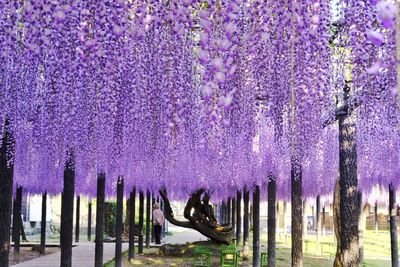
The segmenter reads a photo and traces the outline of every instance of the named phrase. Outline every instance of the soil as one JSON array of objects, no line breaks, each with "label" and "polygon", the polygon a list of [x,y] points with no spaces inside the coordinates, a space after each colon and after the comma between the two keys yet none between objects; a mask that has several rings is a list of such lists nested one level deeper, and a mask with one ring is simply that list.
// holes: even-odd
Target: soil
[{"label": "soil", "polygon": [[[15,255],[13,249],[10,250],[9,258],[10,260],[10,265],[15,265],[19,263],[23,262],[37,258],[41,256],[39,252],[38,251],[34,251],[33,252],[32,247],[21,247],[19,256]],[[46,255],[54,253],[60,251],[60,248],[56,247],[49,247],[47,248],[46,249]]]}]

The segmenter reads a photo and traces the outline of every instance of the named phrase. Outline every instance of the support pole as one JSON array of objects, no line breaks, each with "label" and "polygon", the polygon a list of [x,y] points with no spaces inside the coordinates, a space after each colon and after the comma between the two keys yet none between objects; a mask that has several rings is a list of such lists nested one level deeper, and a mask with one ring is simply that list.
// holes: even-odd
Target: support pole
[{"label": "support pole", "polygon": [[243,259],[246,260],[248,259],[249,253],[249,192],[246,187],[243,191],[244,207],[243,226]]},{"label": "support pole", "polygon": [[88,205],[88,221],[87,236],[87,240],[90,241],[91,241],[91,233],[92,217],[92,204],[91,200],[89,200]]},{"label": "support pole", "polygon": [[97,184],[97,188],[96,211],[96,222],[95,253],[95,267],[103,267],[103,243],[104,233],[105,215],[104,210],[105,212],[105,181],[106,177],[104,172],[98,174]]},{"label": "support pole", "polygon": [[257,184],[253,193],[253,267],[259,267],[260,265],[260,188]]},{"label": "support pole", "polygon": [[47,192],[46,192],[42,194],[42,202],[41,221],[41,226],[40,245],[40,254],[44,255],[45,253],[46,232],[46,221],[47,203]]},{"label": "support pole", "polygon": [[[150,222],[151,226],[151,243],[154,243],[155,241],[154,231],[153,220],[153,214],[151,211],[151,224]],[[154,206],[155,203],[154,192],[152,192],[151,195],[152,202],[151,209],[152,210]]]},{"label": "support pole", "polygon": [[231,215],[232,214],[231,224],[234,231],[235,231],[236,219],[236,201],[234,196],[232,199]]},{"label": "support pole", "polygon": [[238,189],[236,196],[236,223],[237,221],[236,230],[236,244],[239,245],[241,240],[241,228],[242,224],[241,211],[241,207],[242,195],[240,191]]},{"label": "support pole", "polygon": [[22,188],[21,186],[17,186],[15,200],[14,198],[13,217],[13,227],[12,236],[14,243],[14,253],[18,258],[20,251],[20,237],[21,229],[23,226],[21,222],[20,223],[21,217],[22,197]]},{"label": "support pole", "polygon": [[[7,119],[5,122],[3,134],[2,138],[0,140],[0,198],[0,267],[7,267],[9,264],[10,236],[10,226],[12,207],[13,183],[13,163],[10,159],[9,155],[13,153],[13,147],[14,141],[8,129],[9,123]],[[2,124],[0,127],[4,126]]]},{"label": "support pole", "polygon": [[291,178],[291,189],[292,211],[292,256],[291,254],[292,262],[292,267],[299,267],[303,266],[303,218],[302,183],[302,177],[301,166],[297,163],[293,161],[292,163]]},{"label": "support pole", "polygon": [[398,267],[399,265],[398,252],[397,229],[397,212],[396,197],[396,193],[394,187],[392,183],[390,183],[389,186],[389,205],[390,227],[391,249],[391,251],[392,267]]},{"label": "support pole", "polygon": [[325,223],[326,217],[325,204],[322,209],[322,236],[325,236],[326,234],[326,225]]},{"label": "support pole", "polygon": [[122,248],[123,216],[123,199],[124,181],[123,177],[120,176],[118,179],[117,188],[117,199],[116,216],[115,233],[116,237],[115,250],[115,267],[121,267],[122,265]]},{"label": "support pole", "polygon": [[130,193],[130,197],[129,202],[130,200],[129,227],[129,246],[128,259],[130,260],[134,258],[135,256],[135,247],[134,243],[135,237],[135,216],[136,208],[135,210],[136,200],[136,188],[134,187]]},{"label": "support pole", "polygon": [[79,243],[80,227],[80,197],[78,194],[76,201],[76,215],[75,232],[75,242],[78,243]]},{"label": "support pole", "polygon": [[376,234],[378,231],[378,206],[377,202],[375,202],[374,211],[374,228]]},{"label": "support pole", "polygon": [[231,224],[231,197],[229,197],[227,201],[226,211],[227,217],[226,215],[227,219],[227,224]]},{"label": "support pole", "polygon": [[75,173],[74,164],[74,160],[72,155],[70,155],[65,167],[64,174],[64,186],[62,194],[61,221],[60,237],[61,257],[61,267],[72,267],[72,256],[73,224],[73,218],[74,196]]},{"label": "support pole", "polygon": [[[163,226],[162,229],[162,237],[165,238],[167,230],[166,228],[167,224],[166,225],[167,221],[168,220],[164,220]],[[164,203],[162,200],[163,199],[160,199],[161,211],[162,209],[163,213],[165,212],[165,208]]]},{"label": "support pole", "polygon": [[225,213],[225,204],[224,199],[221,203],[220,210],[221,217],[220,215],[221,226],[222,224],[223,226],[226,222]]},{"label": "support pole", "polygon": [[276,266],[276,180],[272,177],[271,176],[268,182],[268,229],[267,227],[268,233],[267,262],[267,266],[273,267]]},{"label": "support pole", "polygon": [[316,222],[317,246],[317,252],[320,256],[321,252],[320,242],[321,236],[321,227],[320,210],[320,197],[318,194],[316,201]]},{"label": "support pole", "polygon": [[139,194],[139,229],[138,248],[138,253],[141,254],[143,253],[143,235],[144,217],[144,195],[143,191],[140,191]]},{"label": "support pole", "polygon": [[151,213],[151,195],[149,190],[147,190],[146,197],[146,237],[145,241],[146,243],[146,248],[150,248],[150,235],[151,227],[150,223]]}]

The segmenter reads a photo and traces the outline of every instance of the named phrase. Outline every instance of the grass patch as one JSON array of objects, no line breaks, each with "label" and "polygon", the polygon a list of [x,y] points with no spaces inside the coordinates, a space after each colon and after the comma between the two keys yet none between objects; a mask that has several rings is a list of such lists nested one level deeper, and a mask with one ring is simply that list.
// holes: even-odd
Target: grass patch
[{"label": "grass patch", "polygon": [[[366,267],[391,267],[390,252],[390,237],[388,231],[380,231],[376,233],[373,231],[367,231],[364,236],[364,250],[365,260],[362,265]],[[145,249],[143,255],[137,255],[133,261],[129,262],[127,252],[123,253],[123,266],[152,266],[156,267],[167,266],[192,266],[194,258],[189,256],[180,256],[176,257],[159,255],[159,248],[153,248],[151,249]],[[319,255],[317,249],[316,236],[309,235],[306,239],[308,241],[306,250],[305,242],[303,246],[304,252],[304,267],[321,267],[332,266],[336,250],[336,246],[323,246],[324,254]],[[291,261],[290,236],[285,240],[283,236],[277,235],[276,267],[285,267],[290,266]],[[239,257],[239,266],[248,267],[252,266],[252,251],[250,251],[250,257],[248,261],[244,261]],[[220,262],[220,254],[214,252],[211,259],[213,266],[219,266]],[[264,232],[261,236],[262,251],[266,251],[267,237]],[[331,243],[335,243],[333,236],[325,236],[320,238],[322,242]],[[104,266],[109,267],[114,266],[114,261],[109,261]],[[250,244],[252,244],[252,238],[250,235]],[[238,250],[242,250],[241,245]]]}]

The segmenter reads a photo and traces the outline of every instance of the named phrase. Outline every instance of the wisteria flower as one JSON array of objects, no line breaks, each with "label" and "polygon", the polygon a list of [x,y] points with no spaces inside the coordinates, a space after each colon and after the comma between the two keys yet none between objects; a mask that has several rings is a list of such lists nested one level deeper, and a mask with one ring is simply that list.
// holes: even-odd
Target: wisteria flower
[{"label": "wisteria flower", "polygon": [[375,45],[379,46],[383,44],[384,42],[384,38],[383,34],[377,31],[374,31],[372,30],[366,33],[367,40],[368,40]]},{"label": "wisteria flower", "polygon": [[383,0],[379,2],[378,2],[376,6],[377,7],[378,15],[381,20],[383,26],[387,28],[392,28],[395,22],[397,9],[393,1],[389,0]]}]

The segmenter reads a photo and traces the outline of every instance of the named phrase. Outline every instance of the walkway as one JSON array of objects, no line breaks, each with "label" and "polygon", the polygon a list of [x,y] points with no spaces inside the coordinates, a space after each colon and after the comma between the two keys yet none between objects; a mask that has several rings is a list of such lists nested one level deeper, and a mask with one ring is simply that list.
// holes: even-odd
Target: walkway
[{"label": "walkway", "polygon": [[[82,242],[77,244],[77,246],[73,247],[72,254],[72,267],[94,266],[95,245],[93,242],[89,243]],[[23,262],[12,266],[15,267],[51,267],[60,266],[60,252],[40,257],[29,261]],[[104,256],[103,254],[104,263],[114,258],[115,254],[115,243],[104,243]],[[128,243],[122,243],[122,251],[128,250]]]}]

